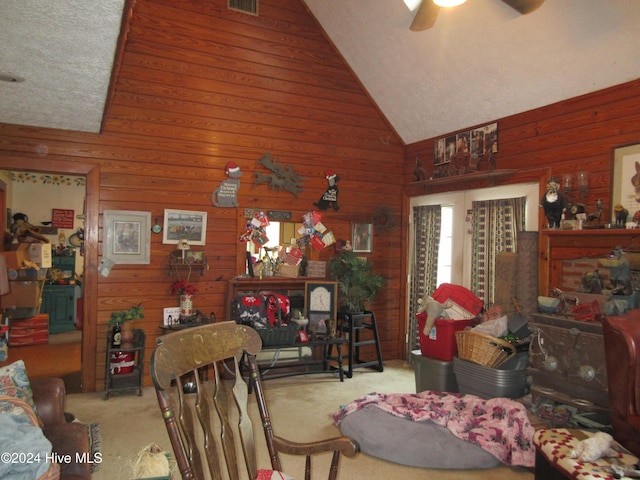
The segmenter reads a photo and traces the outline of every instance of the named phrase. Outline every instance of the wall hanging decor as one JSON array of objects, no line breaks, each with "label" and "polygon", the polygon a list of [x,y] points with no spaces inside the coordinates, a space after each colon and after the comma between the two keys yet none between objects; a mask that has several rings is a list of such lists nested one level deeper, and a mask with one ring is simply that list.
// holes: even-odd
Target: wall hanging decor
[{"label": "wall hanging decor", "polygon": [[352,226],[352,244],[354,252],[372,252],[372,224],[358,223],[353,223]]},{"label": "wall hanging decor", "polygon": [[434,178],[451,176],[480,171],[493,170],[495,166],[495,161],[491,155],[498,152],[498,127],[496,122],[484,126],[438,139],[434,140]]},{"label": "wall hanging decor", "polygon": [[[613,210],[611,218],[611,223],[624,228],[627,222],[631,222],[636,213],[640,210],[640,144],[621,146],[614,149],[613,162],[613,172],[612,197],[611,206]],[[626,216],[622,217],[623,211],[626,211]]]},{"label": "wall hanging decor", "polygon": [[239,178],[243,175],[239,166],[233,162],[228,162],[225,167],[225,172],[228,176],[212,194],[211,198],[213,206],[220,207],[238,207],[237,193],[240,187],[240,182]]},{"label": "wall hanging decor", "polygon": [[257,161],[260,165],[271,171],[270,175],[259,172],[255,173],[255,185],[267,184],[271,190],[278,191],[287,191],[291,193],[297,198],[303,190],[304,177],[302,177],[294,171],[292,166],[283,167],[270,153],[266,153]]},{"label": "wall hanging decor", "polygon": [[206,245],[207,212],[165,209],[164,216],[163,239],[163,244],[176,244],[181,240],[187,240],[190,245]]},{"label": "wall hanging decor", "polygon": [[328,188],[322,196],[319,201],[314,203],[316,207],[322,210],[327,210],[331,208],[335,211],[339,210],[338,201],[338,192],[337,182],[341,179],[332,171],[328,171],[325,173],[325,177],[328,183]]},{"label": "wall hanging decor", "polygon": [[103,256],[115,264],[150,264],[150,222],[151,216],[150,212],[111,210],[105,210],[103,214],[103,222],[106,235],[106,247]]}]

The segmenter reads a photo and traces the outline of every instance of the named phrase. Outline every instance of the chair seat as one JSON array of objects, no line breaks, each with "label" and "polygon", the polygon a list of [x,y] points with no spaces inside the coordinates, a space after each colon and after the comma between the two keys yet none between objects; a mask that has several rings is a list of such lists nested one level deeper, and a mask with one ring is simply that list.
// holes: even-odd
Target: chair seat
[{"label": "chair seat", "polygon": [[[559,429],[542,429],[535,432],[533,442],[541,459],[545,460],[553,469],[559,472],[567,478],[585,480],[612,480],[616,477],[609,469],[612,464],[633,466],[638,462],[638,458],[614,441],[613,449],[619,454],[615,457],[606,457],[593,462],[583,462],[576,458],[571,458],[570,453],[580,441],[588,438],[595,433],[582,430],[558,428]],[[536,479],[549,479],[548,473],[542,473],[544,466],[536,462]]]}]

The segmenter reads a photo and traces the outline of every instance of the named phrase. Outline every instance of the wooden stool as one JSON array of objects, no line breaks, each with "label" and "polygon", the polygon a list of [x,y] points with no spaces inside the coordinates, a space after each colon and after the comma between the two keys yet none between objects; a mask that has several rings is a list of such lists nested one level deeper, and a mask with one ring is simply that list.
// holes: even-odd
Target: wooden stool
[{"label": "wooden stool", "polygon": [[573,429],[557,428],[559,429],[542,429],[535,432],[533,439],[536,451],[535,480],[577,479],[584,480],[613,480],[617,477],[607,469],[612,465],[629,466],[635,465],[638,461],[636,457],[615,441],[612,447],[619,454],[615,457],[606,457],[593,462],[583,462],[578,459],[570,458],[570,453],[579,442],[592,436],[595,432]]}]

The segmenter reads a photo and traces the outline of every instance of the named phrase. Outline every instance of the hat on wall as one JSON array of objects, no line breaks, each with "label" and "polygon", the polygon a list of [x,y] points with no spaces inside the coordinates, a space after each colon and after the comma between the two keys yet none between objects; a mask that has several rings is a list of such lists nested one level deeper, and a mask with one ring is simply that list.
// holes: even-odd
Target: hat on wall
[{"label": "hat on wall", "polygon": [[227,174],[232,173],[236,173],[240,171],[240,169],[237,164],[236,164],[233,162],[228,162],[226,165],[225,169],[225,173]]},{"label": "hat on wall", "polygon": [[329,179],[335,177],[336,175],[333,171],[329,170],[325,173],[326,178]]}]

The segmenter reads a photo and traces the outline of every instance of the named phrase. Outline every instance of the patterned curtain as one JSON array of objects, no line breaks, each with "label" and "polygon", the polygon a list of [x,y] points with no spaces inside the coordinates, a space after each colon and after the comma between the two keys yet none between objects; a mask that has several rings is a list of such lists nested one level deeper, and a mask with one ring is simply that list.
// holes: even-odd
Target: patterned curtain
[{"label": "patterned curtain", "polygon": [[518,233],[525,230],[525,213],[526,197],[519,198],[479,201],[473,201],[472,206],[473,224],[472,251],[471,290],[488,305],[494,304],[495,259],[499,252],[517,252]]},{"label": "patterned curtain", "polygon": [[441,230],[441,206],[436,204],[431,206],[417,206],[413,208],[414,242],[413,260],[411,264],[411,282],[409,288],[409,316],[408,323],[409,341],[407,347],[406,358],[409,359],[411,351],[419,348],[419,340],[417,322],[415,316],[417,309],[417,300],[423,297],[426,292],[431,293],[437,288],[437,272],[438,258]]}]

